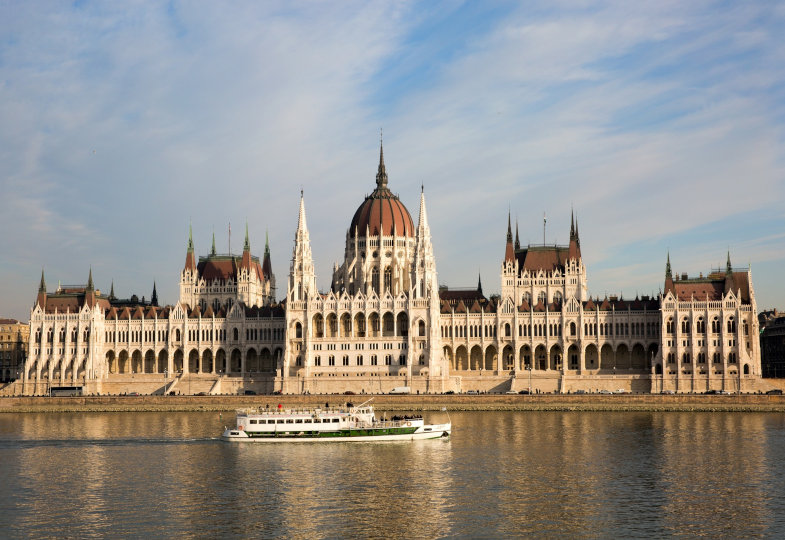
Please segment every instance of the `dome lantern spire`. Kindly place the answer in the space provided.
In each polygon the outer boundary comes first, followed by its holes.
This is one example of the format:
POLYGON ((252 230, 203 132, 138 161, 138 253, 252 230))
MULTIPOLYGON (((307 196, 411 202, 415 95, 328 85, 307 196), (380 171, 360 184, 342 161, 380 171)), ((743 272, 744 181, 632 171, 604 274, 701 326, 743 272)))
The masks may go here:
POLYGON ((377 175, 376 177, 377 189, 387 189, 387 185, 388 179, 384 162, 383 149, 383 132, 380 136, 380 157, 377 175))

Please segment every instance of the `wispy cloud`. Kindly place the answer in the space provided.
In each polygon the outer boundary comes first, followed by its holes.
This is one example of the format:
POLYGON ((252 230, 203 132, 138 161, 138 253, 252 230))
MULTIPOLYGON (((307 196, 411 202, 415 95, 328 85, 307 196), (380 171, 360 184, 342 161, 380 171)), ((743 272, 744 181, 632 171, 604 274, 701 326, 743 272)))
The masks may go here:
MULTIPOLYGON (((269 229, 277 281, 285 283, 300 187, 305 189, 320 286, 328 286, 332 262, 342 258, 345 227, 373 182, 378 152, 378 129, 383 126, 391 187, 415 213, 420 182, 425 184, 441 282, 468 286, 481 270, 486 291, 497 288, 508 208, 519 221, 522 241, 542 242, 542 211, 549 213, 546 241, 566 241, 571 206, 578 212, 591 290, 631 293, 659 288, 665 251, 670 249, 693 274, 731 248, 741 260, 784 261, 781 211, 785 187, 784 84, 785 46, 779 36, 785 13, 776 3, 728 4, 707 1, 642 3, 385 3, 293 4, 289 3, 181 4, 4 4, 0 9, 0 226, 17 232, 2 245, 9 256, 0 265, 2 308, 10 315, 24 318, 42 265, 66 281, 80 281, 90 263, 101 287, 114 277, 119 294, 145 293, 156 278, 162 298, 173 302, 190 219, 198 249, 206 252, 214 229, 221 249, 228 249, 227 223, 237 232, 247 220, 258 252, 269 229)), ((785 306, 785 291, 767 286, 756 292, 785 306)))

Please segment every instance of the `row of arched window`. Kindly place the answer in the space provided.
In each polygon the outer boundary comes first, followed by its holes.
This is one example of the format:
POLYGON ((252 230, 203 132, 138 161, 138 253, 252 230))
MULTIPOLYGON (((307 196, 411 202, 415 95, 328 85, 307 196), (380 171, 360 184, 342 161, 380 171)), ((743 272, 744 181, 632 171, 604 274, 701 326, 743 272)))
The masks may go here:
MULTIPOLYGON (((688 316, 681 319, 680 328, 680 333, 685 334, 692 334, 692 325, 688 316)), ((725 327, 728 334, 735 334, 737 330, 737 324, 735 318, 732 316, 727 319, 725 327)), ((706 334, 707 326, 702 316, 695 321, 695 333, 700 334, 706 334)), ((722 328, 722 326, 718 317, 714 317, 711 322, 710 328, 712 334, 719 334, 722 328)), ((666 334, 674 334, 676 326, 673 317, 669 317, 666 321, 666 334)), ((749 329, 747 321, 743 321, 743 329, 744 335, 749 335, 749 329)))
MULTIPOLYGON (((46 336, 46 343, 54 343, 54 329, 48 329, 46 336)), ((58 343, 66 343, 66 330, 62 328, 58 334, 58 343)), ((76 342, 78 334, 77 329, 73 329, 69 334, 70 342, 76 342)), ((42 335, 41 330, 37 330, 35 335, 34 342, 40 344, 42 343, 42 335)), ((88 341, 90 333, 90 329, 85 329, 83 332, 82 338, 84 342, 88 341)))

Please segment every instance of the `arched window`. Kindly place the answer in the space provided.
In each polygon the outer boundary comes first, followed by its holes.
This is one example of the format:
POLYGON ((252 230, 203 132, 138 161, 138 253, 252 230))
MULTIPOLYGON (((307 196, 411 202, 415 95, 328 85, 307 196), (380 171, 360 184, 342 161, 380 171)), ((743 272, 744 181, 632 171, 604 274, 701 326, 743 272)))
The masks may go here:
POLYGON ((378 295, 379 293, 379 271, 378 267, 373 267, 371 273, 372 278, 371 283, 372 290, 378 295))
POLYGON ((424 337, 426 335, 425 332, 425 325, 424 321, 419 321, 418 328, 418 333, 420 337, 424 337))
POLYGON ((718 334, 720 331, 720 325, 719 321, 717 317, 713 317, 711 325, 711 330, 713 334, 718 334))
POLYGON ((674 330, 673 320, 672 318, 668 318, 666 322, 666 333, 669 334, 673 334, 674 330))
POLYGON ((545 291, 541 291, 538 296, 538 303, 542 302, 544 304, 548 303, 547 302, 547 295, 545 291))
POLYGON ((571 336, 575 336, 577 331, 576 325, 574 321, 572 322, 570 322, 570 334, 571 336))
POLYGON ((297 340, 302 338, 302 324, 298 321, 295 325, 295 332, 297 340))
POLYGON ((175 332, 175 341, 178 341, 178 343, 181 339, 181 333, 180 329, 176 329, 175 332))
POLYGON ((394 294, 392 287, 392 270, 390 266, 387 266, 384 271, 384 291, 388 291, 392 294, 394 294))
POLYGON ((505 323, 505 335, 506 337, 510 337, 511 335, 511 328, 509 323, 505 323))
POLYGON ((731 334, 735 333, 736 331, 736 323, 734 318, 730 317, 727 322, 727 332, 731 334))
POLYGON ((238 341, 239 339, 239 333, 238 328, 235 327, 233 330, 233 339, 234 341, 238 341))

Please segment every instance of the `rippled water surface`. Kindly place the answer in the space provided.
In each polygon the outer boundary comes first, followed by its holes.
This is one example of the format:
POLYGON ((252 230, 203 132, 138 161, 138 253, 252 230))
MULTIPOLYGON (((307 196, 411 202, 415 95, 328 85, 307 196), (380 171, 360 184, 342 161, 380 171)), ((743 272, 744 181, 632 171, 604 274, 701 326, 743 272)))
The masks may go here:
MULTIPOLYGON (((785 537, 785 416, 770 413, 453 412, 454 433, 449 440, 384 443, 227 444, 215 438, 235 417, 216 413, 134 413, 0 414, 0 524, 3 537, 349 537, 504 537, 530 535, 554 537, 785 537)), ((429 413, 425 419, 435 422, 446 420, 446 413, 429 413)))

